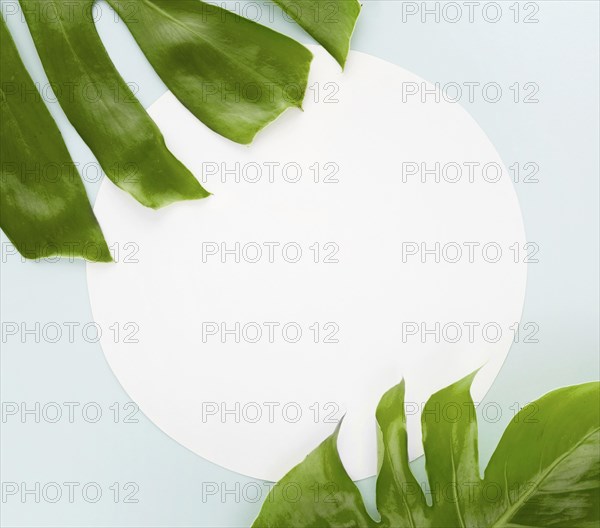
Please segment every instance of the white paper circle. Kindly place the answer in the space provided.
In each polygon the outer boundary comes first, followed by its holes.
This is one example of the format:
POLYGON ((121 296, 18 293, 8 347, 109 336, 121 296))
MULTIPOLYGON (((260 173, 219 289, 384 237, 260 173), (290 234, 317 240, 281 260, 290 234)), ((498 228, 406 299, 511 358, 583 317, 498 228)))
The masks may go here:
POLYGON ((103 330, 102 350, 123 387, 152 421, 178 442, 212 462, 253 477, 276 481, 328 435, 345 412, 340 441, 341 456, 352 478, 360 479, 376 473, 375 407, 382 393, 406 377, 411 457, 422 454, 418 412, 429 395, 483 365, 472 391, 476 402, 488 391, 510 348, 515 323, 520 320, 526 282, 525 237, 518 201, 507 171, 486 135, 463 108, 430 95, 422 99, 425 81, 401 68, 365 54, 352 51, 345 73, 317 47, 303 112, 290 111, 263 132, 251 147, 239 146, 212 133, 167 93, 149 109, 173 151, 215 195, 204 201, 176 204, 158 212, 145 209, 105 179, 94 208, 118 263, 88 265, 88 282, 94 318, 103 330))

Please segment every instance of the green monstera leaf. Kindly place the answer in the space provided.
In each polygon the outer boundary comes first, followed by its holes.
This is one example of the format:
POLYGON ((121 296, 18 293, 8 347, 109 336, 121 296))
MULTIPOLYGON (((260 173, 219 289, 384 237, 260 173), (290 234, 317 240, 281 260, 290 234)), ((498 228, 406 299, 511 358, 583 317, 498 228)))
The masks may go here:
POLYGON ((114 66, 94 26, 92 11, 94 0, 78 0, 77 6, 70 0, 21 0, 22 8, 46 73, 60 103, 70 121, 97 158, 106 175, 118 186, 129 193, 145 206, 159 208, 180 200, 205 198, 208 194, 198 181, 168 149, 158 128, 135 97, 114 66))
POLYGON ((0 19, 0 135, 1 168, 0 175, 0 226, 17 249, 25 256, 33 259, 57 256, 82 257, 95 261, 112 261, 111 256, 97 221, 90 206, 83 184, 53 118, 37 93, 35 86, 19 56, 17 50, 3 19, 0 19))
MULTIPOLYGON (((229 139, 244 144, 250 143, 258 132, 290 107, 301 107, 305 93, 312 54, 294 40, 215 5, 199 0, 107 0, 113 9, 121 16, 155 70, 179 100, 208 127, 229 139)), ((161 133, 115 68, 95 28, 93 10, 95 0, 19 0, 44 68, 59 102, 69 120, 96 157, 109 179, 147 207, 160 208, 177 201, 206 198, 210 194, 168 149, 161 133)), ((279 4, 343 64, 348 52, 350 39, 360 8, 356 0, 319 0, 312 2, 294 2, 282 0, 279 4)), ((51 195, 37 192, 36 200, 22 201, 20 207, 4 207, 3 226, 37 225, 36 236, 32 230, 21 229, 16 247, 21 251, 25 244, 35 245, 44 237, 62 244, 70 242, 60 238, 76 231, 51 195), (48 211, 47 217, 63 224, 45 223, 36 209, 48 211)), ((3 140, 2 160, 24 166, 29 160, 24 149, 15 148, 12 142, 3 140)), ((88 216, 89 205, 80 206, 78 201, 71 203, 71 218, 88 216)), ((44 130, 50 136, 56 136, 52 119, 43 118, 44 130)), ((89 230, 87 242, 97 243, 97 233, 89 230)), ((4 60, 9 53, 3 45, 1 52, 4 60)))
POLYGON ((346 472, 337 451, 337 439, 341 423, 332 435, 320 444, 318 448, 308 455, 304 462, 291 470, 270 492, 260 514, 252 527, 290 527, 326 527, 330 526, 343 527, 370 526, 374 525, 365 508, 359 491, 346 472))
POLYGON ((357 20, 361 10, 361 6, 358 0, 274 0, 279 6, 330 53, 343 68, 346 62, 350 47, 350 41, 356 25, 357 20))
POLYGON ((526 407, 512 419, 481 478, 479 471, 475 409, 470 393, 473 374, 433 395, 427 403, 422 414, 423 439, 431 506, 409 467, 404 402, 405 387, 403 382, 386 393, 379 404, 376 415, 379 428, 379 472, 377 482, 377 506, 381 519, 378 523, 367 515, 360 493, 345 471, 338 454, 336 444, 339 429, 272 488, 252 528, 446 528, 481 528, 596 527, 600 521, 600 384, 596 382, 555 390, 526 407))
POLYGON ((486 469, 483 490, 489 490, 487 507, 484 512, 490 526, 518 526, 587 527, 598 526, 600 517, 600 428, 599 424, 600 402, 598 382, 564 388, 553 392, 527 407, 513 420, 506 430, 486 469), (489 496, 496 496, 498 500, 490 501, 489 496))
POLYGON ((216 132, 236 142, 244 144, 250 143, 258 132, 289 107, 302 107, 312 55, 307 49, 288 37, 217 6, 197 0, 137 0, 135 18, 126 16, 132 0, 109 0, 109 4, 121 15, 142 50, 163 81, 180 101, 199 119, 216 132))

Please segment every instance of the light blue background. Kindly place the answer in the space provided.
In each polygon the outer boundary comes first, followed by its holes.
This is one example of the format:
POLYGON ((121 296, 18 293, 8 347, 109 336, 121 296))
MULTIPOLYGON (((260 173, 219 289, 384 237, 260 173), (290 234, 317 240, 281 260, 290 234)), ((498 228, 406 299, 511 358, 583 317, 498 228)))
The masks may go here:
MULTIPOLYGON (((493 81, 507 86, 517 82, 536 82, 540 85, 539 104, 486 103, 481 99, 465 106, 489 136, 506 163, 534 161, 540 165, 539 184, 516 184, 529 240, 540 244, 540 263, 530 265, 523 322, 534 321, 540 326, 539 344, 515 344, 487 399, 507 410, 515 403, 522 405, 559 386, 599 379, 598 312, 599 167, 598 156, 599 3, 595 1, 539 1, 539 24, 514 24, 507 11, 512 2, 501 2, 506 13, 498 24, 490 24, 477 15, 475 23, 420 22, 416 16, 402 24, 400 1, 366 1, 352 47, 397 64, 429 80, 442 82, 493 81)), ((111 483, 137 482, 137 504, 114 503, 108 495, 94 505, 78 497, 74 503, 22 502, 14 496, 2 504, 2 526, 27 527, 248 527, 260 508, 260 502, 236 501, 235 494, 202 502, 202 483, 212 482, 234 489, 254 481, 218 467, 183 448, 138 413, 139 424, 113 423, 108 415, 98 423, 21 423, 12 417, 2 424, 2 482, 99 482, 106 494, 111 483)), ((99 345, 78 340, 74 343, 21 343, 13 339, 2 346, 2 402, 98 402, 106 413, 110 404, 129 400, 108 367, 99 345)), ((3 258, 1 273, 3 322, 92 322, 83 262, 23 263, 15 256, 3 258)), ((98 22, 102 36, 110 38, 109 50, 124 77, 140 86, 139 98, 147 107, 166 90, 124 28, 118 28, 107 15, 98 22)), ((14 0, 1 0, 4 15, 33 78, 44 85, 46 80, 26 27, 13 11, 14 0)), ((80 163, 93 162, 93 156, 74 132, 55 103, 50 107, 60 125, 74 159, 80 163)), ((486 462, 511 414, 506 411, 499 423, 480 423, 482 463, 486 462)), ((306 43, 311 40, 277 11, 274 27, 306 43)), ((359 483, 371 504, 373 500, 373 478, 359 483)), ((99 185, 87 184, 92 199, 99 185)), ((414 465, 422 476, 422 459, 414 465)), ((227 2, 232 7, 250 2, 227 2)))

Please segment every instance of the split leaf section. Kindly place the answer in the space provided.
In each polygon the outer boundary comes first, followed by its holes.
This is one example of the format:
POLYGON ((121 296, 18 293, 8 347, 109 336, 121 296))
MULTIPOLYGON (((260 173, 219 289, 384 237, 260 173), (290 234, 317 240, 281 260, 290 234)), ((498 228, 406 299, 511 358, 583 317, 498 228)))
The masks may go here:
POLYGON ((92 151, 106 174, 117 186, 126 191, 146 207, 159 208, 180 200, 198 199, 209 196, 193 175, 173 155, 166 147, 162 134, 117 71, 104 47, 93 22, 93 0, 21 0, 22 7, 40 58, 55 94, 69 120, 92 151))
POLYGON ((589 528, 597 526, 600 520, 600 383, 595 382, 559 389, 526 406, 509 423, 482 477, 479 472, 476 413, 470 393, 473 374, 434 394, 425 405, 422 416, 423 439, 428 480, 426 487, 431 500, 429 505, 421 484, 416 480, 409 467, 403 382, 386 393, 377 407, 379 471, 376 488, 376 503, 381 519, 378 523, 367 515, 360 494, 343 467, 336 446, 338 430, 276 484, 269 494, 253 527, 268 528, 291 526, 298 528, 402 527, 419 528, 507 528, 558 527, 589 528))
POLYGON ((292 39, 215 5, 196 0, 138 0, 133 15, 130 0, 107 0, 126 24, 149 61, 163 81, 180 101, 199 119, 214 131, 236 142, 244 144, 250 143, 258 132, 289 107, 301 107, 305 92, 312 55, 307 49, 292 39))
POLYGON ((309 34, 327 50, 343 68, 346 62, 350 47, 350 42, 361 10, 361 6, 358 0, 273 0, 309 34))
POLYGON ((76 167, 69 154, 58 128, 21 60, 4 21, 0 16, 0 44, 2 51, 0 55, 0 150, 2 157, 0 177, 0 226, 20 253, 27 258, 36 259, 58 256, 73 258, 80 257, 93 261, 107 262, 112 260, 101 230, 90 206, 86 192, 76 167))

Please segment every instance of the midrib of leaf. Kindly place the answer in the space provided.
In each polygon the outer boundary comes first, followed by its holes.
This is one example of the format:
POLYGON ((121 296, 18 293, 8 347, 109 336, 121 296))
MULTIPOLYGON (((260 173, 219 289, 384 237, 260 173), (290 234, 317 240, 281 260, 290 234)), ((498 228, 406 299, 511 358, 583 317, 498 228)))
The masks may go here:
POLYGON ((513 504, 506 510, 504 514, 495 521, 489 528, 503 528, 507 525, 505 523, 511 519, 517 513, 530 497, 553 471, 581 445, 590 437, 597 432, 600 431, 600 426, 591 431, 583 438, 563 455, 557 459, 554 463, 549 466, 546 471, 541 474, 539 479, 535 483, 531 490, 525 493, 513 504))
POLYGON ((508 478, 506 470, 507 470, 507 461, 505 461, 503 467, 503 473, 505 488, 505 493, 507 501, 508 502, 511 507, 513 504, 510 497, 509 488, 508 478))
MULTIPOLYGON (((140 0, 145 4, 159 13, 166 18, 167 18, 177 25, 195 36, 204 42, 212 48, 220 52, 220 48, 200 33, 192 29, 163 9, 156 5, 150 0, 140 0)), ((275 82, 274 83, 281 86, 282 84, 277 82, 277 80, 274 81, 262 73, 249 68, 245 63, 236 57, 229 55, 229 59, 237 65, 241 69, 249 72, 258 76, 269 83, 275 82)))

